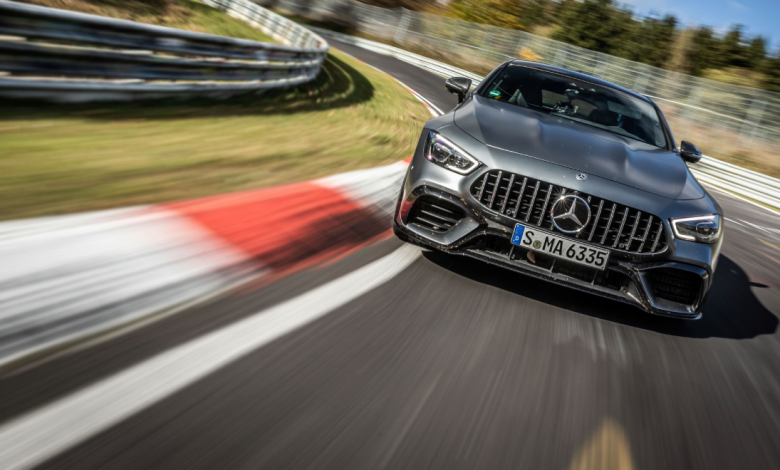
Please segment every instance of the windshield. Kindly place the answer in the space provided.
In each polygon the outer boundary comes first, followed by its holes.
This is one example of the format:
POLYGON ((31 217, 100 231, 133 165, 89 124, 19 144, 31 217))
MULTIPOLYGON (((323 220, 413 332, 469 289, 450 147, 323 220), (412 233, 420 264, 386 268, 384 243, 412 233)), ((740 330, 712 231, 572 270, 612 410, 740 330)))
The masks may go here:
POLYGON ((499 73, 485 90, 483 96, 491 99, 545 112, 588 125, 596 127, 659 147, 666 147, 666 139, 656 111, 651 104, 622 92, 568 77, 511 64, 499 73))

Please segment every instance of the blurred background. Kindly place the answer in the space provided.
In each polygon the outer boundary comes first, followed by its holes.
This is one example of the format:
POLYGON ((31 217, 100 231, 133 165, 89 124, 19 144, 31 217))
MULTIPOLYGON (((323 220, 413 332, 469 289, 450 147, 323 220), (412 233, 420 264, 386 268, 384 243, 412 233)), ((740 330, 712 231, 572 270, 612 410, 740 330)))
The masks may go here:
POLYGON ((0 468, 477 468, 600 469, 780 468, 780 281, 780 38, 780 5, 771 0, 484 0, 0 0, 0 340, 0 468), (662 108, 676 137, 699 145, 706 157, 690 169, 725 209, 726 240, 702 321, 687 322, 651 317, 636 309, 453 256, 403 245, 388 230, 400 185, 426 120, 452 110, 458 101, 444 89, 444 78, 461 74, 477 82, 500 63, 517 58, 584 72, 648 95, 662 108))
POLYGON ((665 112, 678 138, 700 142, 706 154, 775 176, 780 176, 775 156, 778 152, 780 105, 779 60, 780 44, 772 35, 777 30, 772 21, 780 12, 772 2, 759 2, 749 7, 727 2, 718 5, 691 1, 673 5, 661 2, 649 3, 640 10, 630 2, 565 0, 493 1, 458 1, 338 2, 330 0, 281 0, 265 3, 324 21, 327 26, 389 43, 484 75, 503 61, 514 58, 537 61, 586 72, 638 91, 655 99, 665 112), (754 22, 756 30, 735 21, 734 17, 754 22), (719 22, 715 24, 696 23, 704 18, 719 22), (684 14, 684 20, 670 12, 671 8, 684 14))

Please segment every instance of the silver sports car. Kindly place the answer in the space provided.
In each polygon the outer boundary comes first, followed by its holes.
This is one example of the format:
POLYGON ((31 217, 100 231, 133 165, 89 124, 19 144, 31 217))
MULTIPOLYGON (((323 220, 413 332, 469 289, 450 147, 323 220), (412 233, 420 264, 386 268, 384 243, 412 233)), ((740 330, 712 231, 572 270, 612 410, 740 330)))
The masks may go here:
POLYGON ((719 205, 691 174, 685 162, 695 163, 702 157, 699 148, 684 140, 678 148, 664 115, 652 100, 632 91, 585 74, 532 62, 508 61, 493 71, 472 91, 470 79, 452 77, 445 86, 460 99, 457 108, 426 123, 401 191, 394 219, 394 231, 402 240, 473 258, 563 285, 632 304, 650 313, 686 319, 698 319, 711 282, 723 238, 723 213, 719 205))

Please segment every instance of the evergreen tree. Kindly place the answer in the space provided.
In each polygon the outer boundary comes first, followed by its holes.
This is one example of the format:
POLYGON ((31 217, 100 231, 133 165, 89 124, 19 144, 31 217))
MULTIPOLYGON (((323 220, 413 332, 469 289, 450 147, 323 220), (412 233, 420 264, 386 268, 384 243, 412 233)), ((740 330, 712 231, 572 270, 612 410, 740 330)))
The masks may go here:
POLYGON ((675 38, 671 47, 671 53, 669 61, 665 65, 666 69, 680 73, 688 73, 689 71, 688 57, 692 47, 692 38, 694 34, 694 30, 687 28, 676 31, 675 38))
POLYGON ((747 66, 754 70, 760 70, 762 67, 767 54, 766 45, 766 41, 762 36, 757 36, 752 39, 747 49, 747 66))
POLYGON ((675 31, 677 26, 677 20, 673 15, 668 15, 661 19, 651 19, 644 22, 647 33, 645 44, 646 51, 642 60, 645 63, 658 67, 662 67, 670 58, 672 54, 672 47, 675 35, 675 31))
POLYGON ((600 52, 609 53, 616 49, 615 45, 624 35, 629 33, 631 24, 630 13, 619 10, 615 7, 612 0, 585 0, 581 2, 574 0, 569 0, 562 3, 559 21, 560 29, 553 35, 553 39, 600 52))
POLYGON ((747 56, 743 46, 742 29, 742 25, 736 25, 728 32, 720 42, 719 54, 716 58, 716 62, 719 67, 744 67, 747 63, 747 56))
POLYGON ((668 15, 661 19, 652 17, 646 18, 642 21, 632 20, 626 34, 616 39, 612 53, 616 55, 630 60, 637 61, 658 67, 661 67, 669 61, 672 55, 672 48, 675 38, 677 20, 674 16, 668 15))
POLYGON ((526 26, 529 28, 538 25, 546 26, 554 22, 558 4, 552 0, 528 0, 526 2, 524 14, 526 26))
POLYGON ((777 56, 765 59, 765 64, 762 70, 765 77, 761 87, 771 91, 780 92, 780 51, 778 51, 777 56))
POLYGON ((696 29, 691 40, 691 46, 687 57, 688 67, 688 73, 697 76, 701 76, 706 69, 719 65, 719 61, 718 40, 714 37, 712 29, 705 26, 696 29))

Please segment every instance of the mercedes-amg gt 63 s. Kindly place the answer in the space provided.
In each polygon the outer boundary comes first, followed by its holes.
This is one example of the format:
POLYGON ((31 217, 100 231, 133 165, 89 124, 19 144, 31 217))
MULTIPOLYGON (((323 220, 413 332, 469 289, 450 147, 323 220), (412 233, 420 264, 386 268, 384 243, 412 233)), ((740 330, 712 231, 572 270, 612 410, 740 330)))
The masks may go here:
POLYGON ((698 319, 712 279, 723 238, 723 212, 718 204, 691 174, 685 162, 696 163, 701 157, 701 150, 684 140, 678 148, 664 115, 652 100, 635 92, 585 74, 532 62, 508 61, 493 71, 472 91, 471 80, 458 77, 447 80, 446 88, 460 99, 455 110, 427 122, 401 190, 394 219, 394 231, 401 240, 473 258, 562 285, 632 304, 650 313, 686 319, 698 319))

